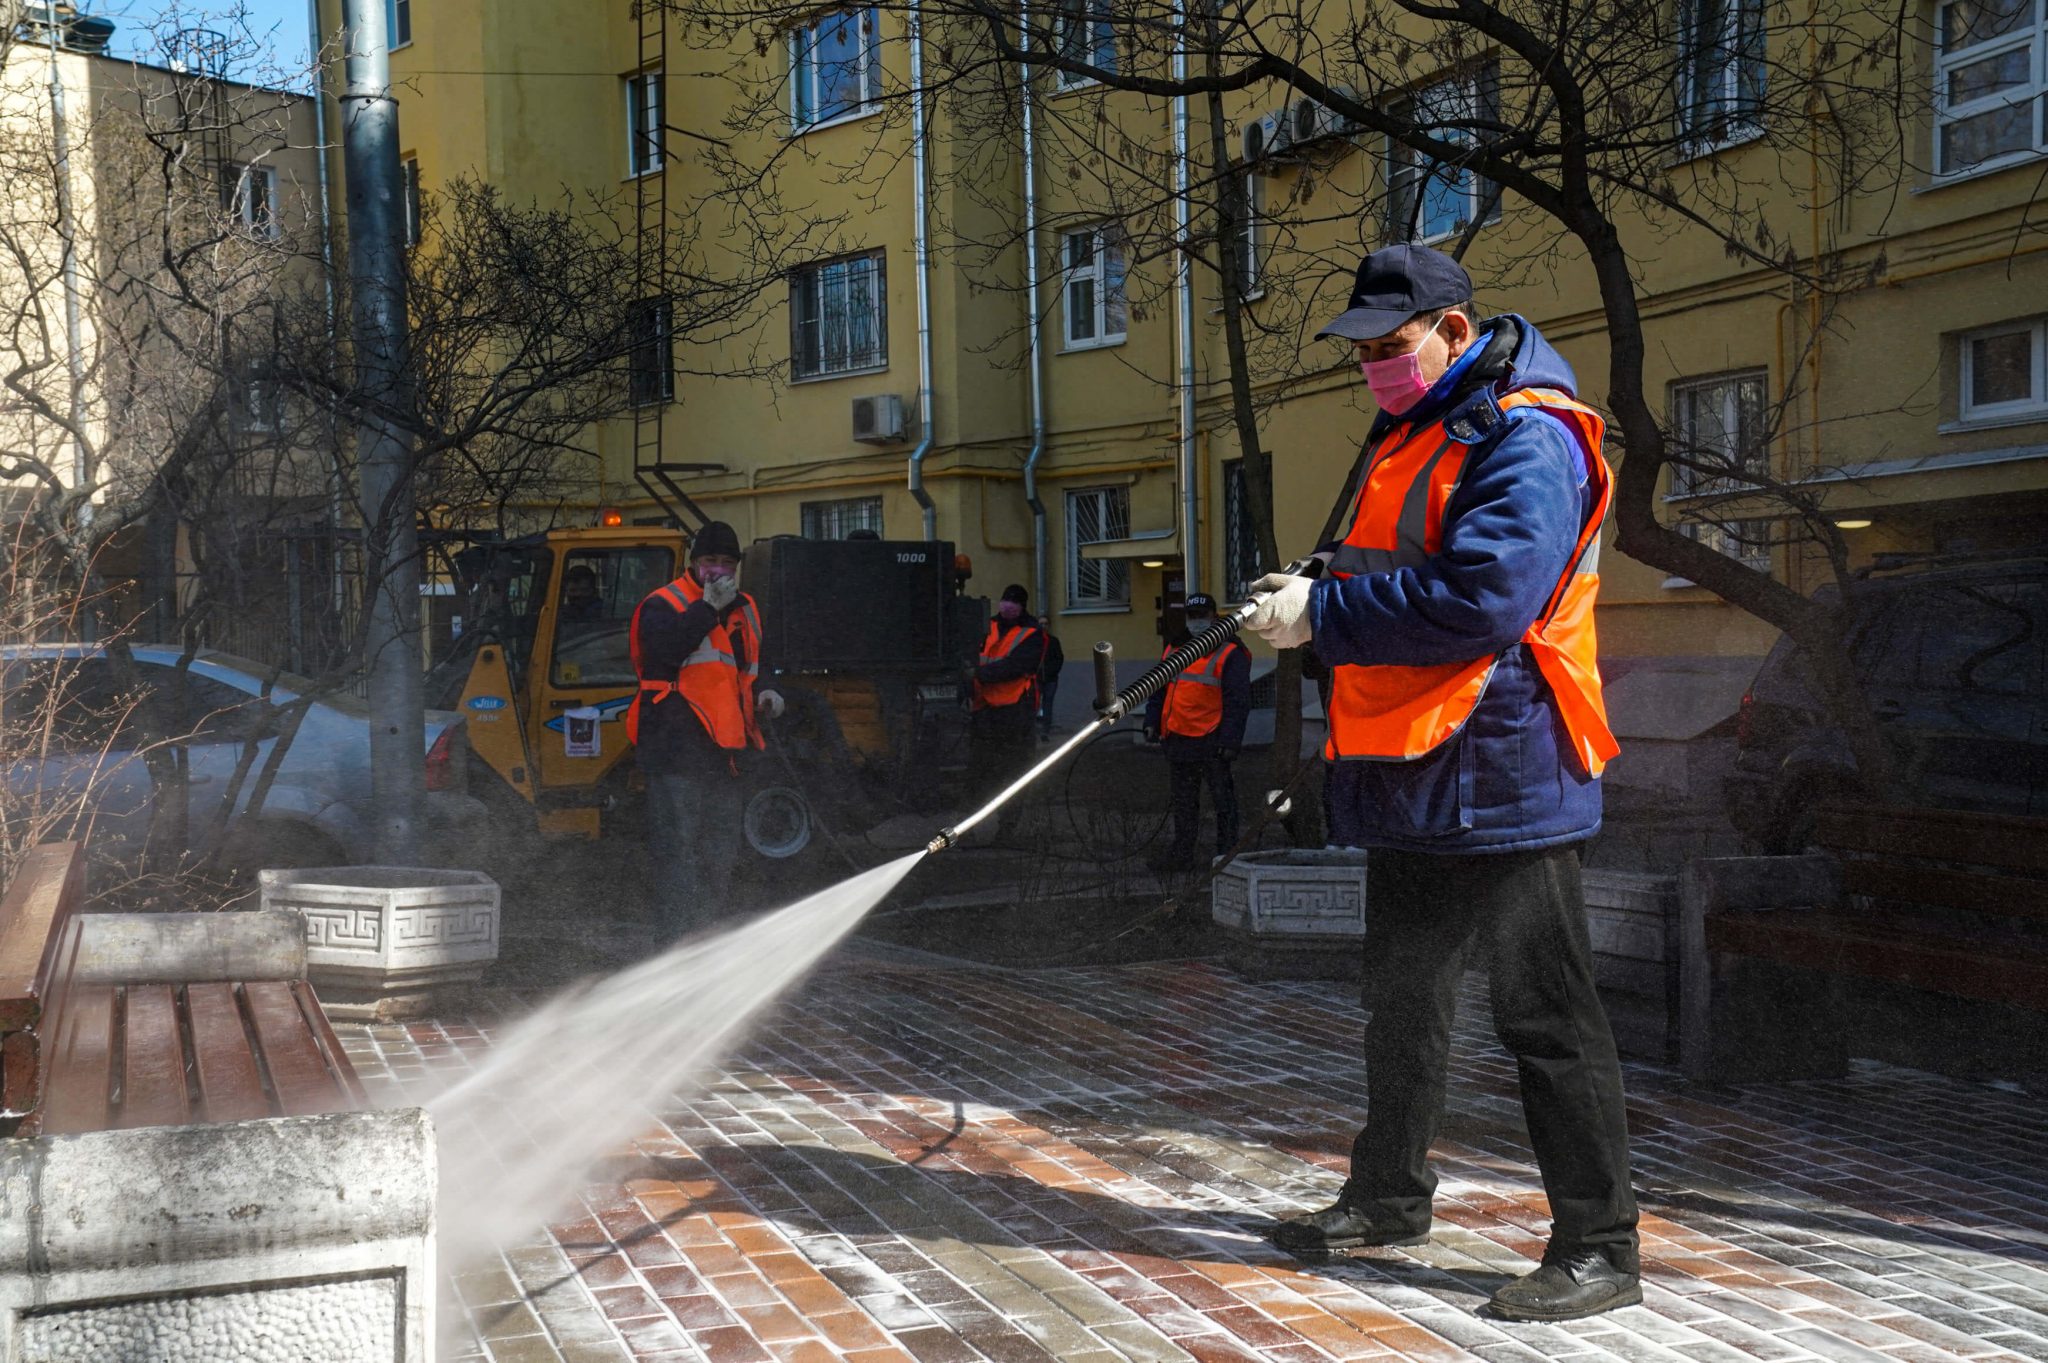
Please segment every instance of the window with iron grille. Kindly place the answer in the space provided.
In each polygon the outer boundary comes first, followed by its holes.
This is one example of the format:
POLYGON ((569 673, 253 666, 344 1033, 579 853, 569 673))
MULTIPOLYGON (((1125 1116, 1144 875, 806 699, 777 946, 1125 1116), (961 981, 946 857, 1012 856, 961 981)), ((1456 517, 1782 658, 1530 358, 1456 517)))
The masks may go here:
POLYGON ((671 401, 674 396, 672 309, 668 299, 638 301, 632 306, 629 316, 629 398, 634 406, 644 406, 671 401))
POLYGON ((1242 601, 1247 597, 1250 584, 1269 571, 1262 564, 1256 523, 1248 492, 1243 458, 1224 462, 1223 468, 1224 522, 1224 584, 1230 600, 1242 601))
POLYGON ((804 267, 791 274, 792 362, 794 377, 801 379, 878 370, 887 366, 886 336, 885 263, 881 252, 804 267))
POLYGON ((1130 597, 1129 563, 1117 560, 1094 560, 1083 558, 1082 549, 1085 544, 1125 539, 1130 535, 1128 487, 1076 489, 1067 493, 1068 607, 1073 608, 1128 606, 1130 597))
MULTIPOLYGON (((1491 222, 1500 217, 1500 191, 1497 185, 1463 165, 1430 157, 1389 138, 1386 151, 1390 238, 1399 241, 1430 242, 1464 232, 1474 221, 1491 222)), ((1497 77, 1491 66, 1426 86, 1391 105, 1392 115, 1433 140, 1463 146, 1476 146, 1479 126, 1498 117, 1497 77)))
POLYGON ((626 103, 629 176, 638 176, 662 170, 664 162, 665 83, 663 71, 656 69, 626 77, 623 83, 626 103))
POLYGON ((803 537, 812 539, 845 540, 855 531, 872 531, 878 538, 882 530, 883 498, 877 496, 821 502, 809 502, 801 504, 801 523, 803 537))
POLYGON ((401 163, 401 184, 403 239, 406 248, 418 247, 422 231, 422 202, 420 169, 417 157, 404 157, 401 163))
MULTIPOLYGON (((1053 16, 1055 50, 1063 59, 1093 67, 1107 74, 1115 74, 1118 69, 1116 35, 1106 0, 1056 0, 1053 16)), ((1062 70, 1054 73, 1055 87, 1065 89, 1091 83, 1096 78, 1062 70)))
POLYGON ((1681 531, 1758 571, 1770 571, 1770 520, 1726 518, 1718 513, 1716 505, 1756 490, 1755 479, 1769 472, 1767 372, 1760 369, 1671 384, 1670 455, 1673 461, 1670 498, 1678 501, 1681 531))
POLYGON ((790 72, 792 128, 796 132, 872 111, 879 101, 881 68, 878 56, 877 10, 859 7, 826 15, 790 34, 788 54, 790 72))
POLYGON ((1935 169, 1939 175, 1958 175, 2048 154, 2048 38, 2048 0, 1947 0, 1937 6, 1935 42, 1935 169))
POLYGON ((1680 0, 1678 128, 1689 152, 1696 155, 1762 136, 1765 78, 1764 0, 1680 0))
POLYGON ((1065 319, 1064 348, 1077 349, 1120 343, 1125 339, 1128 315, 1124 237, 1119 226, 1104 224, 1067 232, 1063 237, 1065 319))

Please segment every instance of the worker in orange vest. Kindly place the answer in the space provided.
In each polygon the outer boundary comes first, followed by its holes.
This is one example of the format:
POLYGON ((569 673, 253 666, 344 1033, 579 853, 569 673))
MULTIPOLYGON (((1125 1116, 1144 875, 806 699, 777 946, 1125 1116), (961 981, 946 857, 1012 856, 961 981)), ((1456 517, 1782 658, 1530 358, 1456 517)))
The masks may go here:
POLYGON ((980 794, 992 796, 1022 772, 1034 754, 1040 671, 1044 655, 1046 633, 1028 611, 1028 593, 1021 583, 1007 586, 998 600, 971 679, 970 768, 980 794))
POLYGON ((1601 826, 1600 772, 1617 750, 1602 703, 1594 626, 1599 536, 1612 493, 1598 413, 1575 397, 1573 371, 1527 320, 1510 315, 1479 322, 1468 274, 1452 259, 1427 247, 1400 245, 1374 252, 1361 263, 1348 309, 1320 334, 1351 342, 1380 410, 1338 512, 1319 578, 1271 574, 1254 586, 1268 595, 1246 625, 1277 648, 1308 646, 1328 669, 1325 801, 1334 843, 1368 849, 1367 1118, 1335 1205, 1279 1224, 1274 1241, 1294 1253, 1421 1242, 1430 1230, 1435 1179, 1426 1160, 1443 1106, 1450 1027, 1467 948, 1477 941, 1487 962, 1496 1034, 1518 1062, 1523 1106, 1553 1223, 1542 1265, 1494 1293, 1492 1311, 1515 1320, 1569 1320, 1640 1301, 1637 1228, 1620 1073, 1610 1026, 1596 992, 1580 874, 1581 849, 1601 826))
POLYGON ((640 688, 626 714, 627 732, 644 778, 657 907, 665 927, 680 933, 705 927, 727 912, 734 867, 743 850, 741 761, 766 746, 759 720, 781 715, 784 701, 774 690, 758 687, 762 617, 754 600, 739 589, 740 545, 732 526, 713 520, 691 537, 689 570, 640 601, 630 624, 629 645, 640 688))
MULTIPOLYGON (((1215 813, 1217 857, 1226 856, 1238 838, 1239 812, 1232 769, 1239 752, 1250 707, 1250 652, 1233 639, 1214 653, 1189 665, 1148 701, 1145 719, 1147 739, 1159 743, 1167 760, 1173 837, 1170 848, 1151 864, 1161 873, 1191 869, 1200 823, 1200 789, 1206 781, 1215 813)), ((1204 593, 1191 593, 1185 601, 1184 626, 1165 646, 1166 654, 1215 621, 1215 599, 1204 593)))

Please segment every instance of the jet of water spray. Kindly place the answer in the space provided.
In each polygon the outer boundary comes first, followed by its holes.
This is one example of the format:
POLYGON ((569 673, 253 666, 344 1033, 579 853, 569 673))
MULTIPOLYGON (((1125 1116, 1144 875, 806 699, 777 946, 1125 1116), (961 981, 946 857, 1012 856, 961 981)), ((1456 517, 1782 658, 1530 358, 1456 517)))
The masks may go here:
POLYGON ((851 878, 750 923, 710 937, 686 940, 644 963, 557 996, 498 1036, 480 1063, 423 1104, 436 1120, 440 1148, 453 1156, 441 1169, 440 1251, 450 1266, 529 1237, 572 1197, 589 1168, 648 1128, 655 1108, 704 1077, 739 1043, 752 1021, 823 958, 927 853, 918 852, 851 878))

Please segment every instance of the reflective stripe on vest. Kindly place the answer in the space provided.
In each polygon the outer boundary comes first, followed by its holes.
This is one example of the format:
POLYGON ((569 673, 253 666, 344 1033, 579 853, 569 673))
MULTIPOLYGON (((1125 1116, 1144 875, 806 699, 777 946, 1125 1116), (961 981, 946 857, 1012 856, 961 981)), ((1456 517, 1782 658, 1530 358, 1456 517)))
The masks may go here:
MULTIPOLYGON (((1177 675, 1165 688, 1161 727, 1163 733, 1197 739, 1215 732, 1222 722, 1224 705, 1222 674, 1225 661, 1237 644, 1232 642, 1216 652, 1191 664, 1177 675)), ((1169 645, 1162 654, 1162 659, 1174 650, 1169 645)))
MULTIPOLYGON (((972 708, 976 710, 1013 706, 1029 698, 1035 710, 1037 680, 1034 674, 1001 682, 985 683, 976 677, 972 685, 972 708)), ((984 666, 1005 659, 1027 635, 1036 632, 1036 626, 1018 623, 1005 630, 1000 620, 993 621, 979 657, 979 665, 984 666)))
POLYGON ((634 611, 629 634, 629 649, 641 687, 626 715, 628 739, 637 744, 641 707, 678 697, 688 704, 715 744, 725 750, 766 747, 755 715, 754 692, 759 673, 761 627, 758 609, 750 596, 740 594, 738 608, 717 621, 681 664, 674 679, 649 677, 641 659, 640 618, 648 603, 660 597, 680 615, 703 596, 702 587, 687 574, 649 594, 634 611))
MULTIPOLYGON (((1584 521, 1569 565, 1520 643, 1528 646, 1557 704, 1580 769, 1596 777, 1619 748, 1606 721, 1598 669, 1594 623, 1599 537, 1612 498, 1612 478, 1600 449, 1605 424, 1597 412, 1556 389, 1523 389, 1497 399, 1500 410, 1534 407, 1542 419, 1554 419, 1573 437, 1594 487, 1594 506, 1584 521)), ((1439 747, 1462 729, 1483 695, 1499 655, 1491 655, 1466 662, 1428 666, 1340 665, 1333 670, 1326 758, 1412 761, 1439 747)), ((1438 552, 1470 448, 1435 424, 1400 435, 1375 455, 1352 512, 1351 524, 1329 567, 1339 577, 1417 567, 1438 552)))

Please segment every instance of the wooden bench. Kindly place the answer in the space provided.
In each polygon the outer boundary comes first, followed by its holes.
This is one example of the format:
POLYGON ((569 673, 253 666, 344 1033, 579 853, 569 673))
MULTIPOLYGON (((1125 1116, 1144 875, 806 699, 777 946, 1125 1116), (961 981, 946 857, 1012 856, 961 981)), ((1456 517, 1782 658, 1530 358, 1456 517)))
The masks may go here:
POLYGON ((1845 1064, 1859 980, 2040 1013, 2048 1011, 2048 819, 1926 809, 1839 805, 1819 811, 1815 842, 1823 851, 1805 856, 1709 859, 1690 863, 1681 886, 1681 1060, 1689 1075, 1716 1079, 1789 1077, 1839 1072, 1845 1064))
POLYGON ((0 972, 23 963, 0 995, 0 1027, 15 1027, 0 1038, 0 1063, 15 1134, 29 1136, 324 1113, 366 1107, 364 1090, 305 977, 304 927, 297 915, 272 912, 201 914, 87 914, 74 912, 80 878, 76 848, 35 861, 36 878, 17 899, 10 887, 8 917, 0 926, 0 972))

